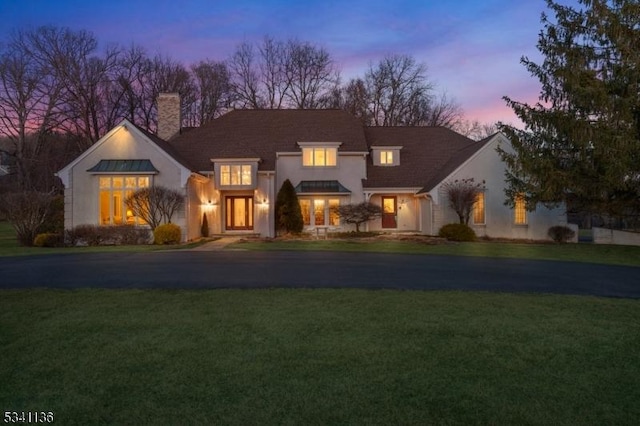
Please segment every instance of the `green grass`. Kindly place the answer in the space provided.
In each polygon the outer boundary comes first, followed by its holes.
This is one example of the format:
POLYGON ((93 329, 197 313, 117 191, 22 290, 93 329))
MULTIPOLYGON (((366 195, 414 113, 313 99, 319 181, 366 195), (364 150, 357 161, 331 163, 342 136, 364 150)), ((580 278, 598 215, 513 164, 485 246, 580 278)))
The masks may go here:
POLYGON ((61 253, 118 252, 138 252, 177 249, 189 248, 197 246, 201 244, 201 242, 177 245, 146 245, 124 246, 111 246, 79 247, 48 248, 40 247, 30 247, 20 246, 17 241, 14 229, 7 221, 0 221, 0 256, 14 256, 61 253))
POLYGON ((485 293, 340 290, 279 290, 155 291, 118 291, 96 290, 68 291, 2 291, 0 301, 0 409, 52 411, 58 424, 228 424, 232 425, 427 424, 636 425, 640 417, 640 301, 566 296, 516 295, 485 293))
POLYGON ((640 247, 586 244, 541 244, 502 242, 481 242, 438 244, 428 244, 410 241, 381 240, 366 242, 343 240, 289 240, 268 242, 254 241, 240 242, 227 247, 231 249, 260 250, 302 250, 380 252, 393 253, 500 257, 545 260, 556 260, 634 266, 640 266, 640 247))

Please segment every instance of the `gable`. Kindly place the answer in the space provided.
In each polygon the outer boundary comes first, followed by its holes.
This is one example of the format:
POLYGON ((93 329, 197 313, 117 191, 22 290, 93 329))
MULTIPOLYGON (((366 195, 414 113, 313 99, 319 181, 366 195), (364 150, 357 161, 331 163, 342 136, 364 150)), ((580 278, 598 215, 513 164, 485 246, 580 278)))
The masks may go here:
POLYGON ((476 142, 449 129, 441 127, 367 127, 365 130, 369 144, 372 148, 388 146, 402 146, 402 158, 398 166, 392 167, 375 166, 373 157, 368 160, 367 169, 367 178, 363 183, 364 188, 422 188, 422 192, 427 191, 484 145, 484 142, 476 142))
POLYGON ((62 181, 65 187, 69 187, 72 181, 72 173, 86 172, 95 167, 148 167, 148 162, 153 164, 152 167, 160 173, 171 170, 179 176, 180 186, 184 186, 191 173, 191 169, 159 146, 163 141, 155 140, 148 134, 127 120, 123 120, 120 124, 112 129, 103 137, 56 174, 62 181), (104 160, 114 161, 112 163, 102 162, 104 160))

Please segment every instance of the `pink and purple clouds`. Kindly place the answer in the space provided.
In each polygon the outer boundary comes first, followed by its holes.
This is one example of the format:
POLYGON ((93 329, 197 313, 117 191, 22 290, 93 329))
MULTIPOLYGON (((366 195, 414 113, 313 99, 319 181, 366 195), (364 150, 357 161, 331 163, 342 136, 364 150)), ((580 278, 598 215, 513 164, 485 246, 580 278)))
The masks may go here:
POLYGON ((248 0, 225 1, 207 0, 112 0, 108 2, 93 2, 73 0, 31 0, 27 2, 8 0, 0 4, 0 15, 5 23, 5 30, 51 25, 90 30, 104 46, 110 43, 143 45, 150 54, 160 53, 188 63, 203 59, 225 60, 241 41, 257 42, 267 34, 278 39, 296 38, 325 47, 339 63, 344 79, 363 74, 368 65, 391 53, 409 54, 427 65, 430 79, 435 83, 439 92, 444 91, 462 105, 467 119, 488 123, 499 121, 516 123, 516 117, 501 98, 506 95, 520 101, 535 102, 539 91, 538 81, 529 75, 520 62, 521 57, 539 58, 536 46, 538 33, 541 29, 540 16, 547 6, 543 0, 516 2, 505 0, 461 0, 454 2, 416 0, 387 1, 373 0, 338 1, 248 0))

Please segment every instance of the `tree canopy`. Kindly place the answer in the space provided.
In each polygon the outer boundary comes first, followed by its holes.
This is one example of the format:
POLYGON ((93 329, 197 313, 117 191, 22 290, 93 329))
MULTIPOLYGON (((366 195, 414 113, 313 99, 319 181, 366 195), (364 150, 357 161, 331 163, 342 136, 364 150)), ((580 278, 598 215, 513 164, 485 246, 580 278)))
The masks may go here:
POLYGON ((637 215, 640 210, 640 4, 635 0, 580 0, 577 7, 565 6, 549 0, 546 4, 554 16, 542 15, 543 28, 537 46, 544 58, 541 65, 523 56, 522 62, 530 73, 541 82, 541 90, 538 103, 531 105, 505 97, 507 103, 525 125, 523 130, 510 125, 501 127, 511 141, 514 150, 500 152, 509 166, 507 196, 512 201, 519 194, 523 195, 530 209, 539 202, 550 203, 568 200, 577 210, 621 218, 637 215))

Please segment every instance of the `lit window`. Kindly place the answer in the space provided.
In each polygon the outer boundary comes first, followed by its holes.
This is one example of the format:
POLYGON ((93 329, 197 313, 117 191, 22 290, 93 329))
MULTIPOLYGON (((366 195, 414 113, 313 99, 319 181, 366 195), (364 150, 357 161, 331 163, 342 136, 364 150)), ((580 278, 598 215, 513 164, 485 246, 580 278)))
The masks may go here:
POLYGON ((303 166, 317 167, 336 166, 337 162, 337 148, 311 147, 302 149, 303 155, 303 166))
POLYGON ((473 205, 473 224, 485 224, 485 196, 484 192, 479 192, 476 196, 475 201, 473 205))
POLYGON ((325 201, 323 200, 314 200, 314 211, 315 225, 319 225, 320 226, 325 225, 325 201))
POLYGON ((514 214, 514 223, 517 225, 523 225, 527 223, 527 216, 525 199, 523 195, 520 194, 515 197, 514 214))
POLYGON ((339 226, 340 224, 339 216, 337 210, 340 204, 338 199, 330 199, 329 202, 329 225, 332 226, 339 226))
POLYGON ((310 213, 311 203, 309 199, 300 199, 299 202, 302 214, 303 220, 304 225, 310 225, 310 213))
POLYGON ((99 206, 100 216, 99 220, 101 225, 117 225, 128 224, 139 225, 147 223, 141 218, 134 216, 132 211, 128 209, 125 203, 126 198, 139 189, 149 187, 150 179, 148 176, 141 177, 133 176, 101 176, 99 179, 99 206))
POLYGON ((252 185, 252 170, 251 165, 222 165, 220 168, 220 173, 221 177, 220 181, 221 185, 226 186, 231 186, 252 185))
POLYGON ((393 163, 393 151, 380 151, 380 163, 384 165, 392 165, 393 163))

